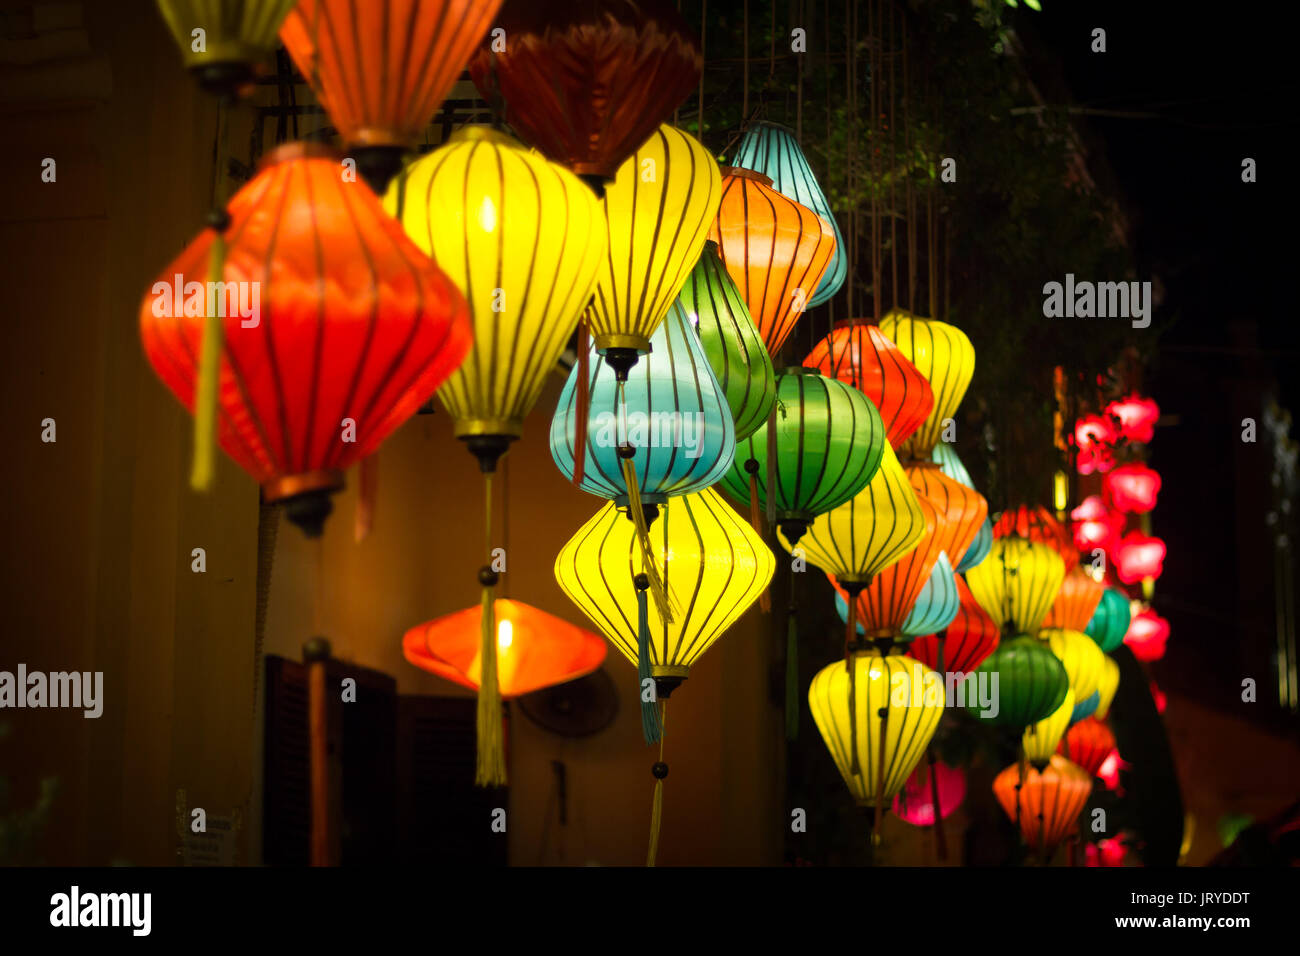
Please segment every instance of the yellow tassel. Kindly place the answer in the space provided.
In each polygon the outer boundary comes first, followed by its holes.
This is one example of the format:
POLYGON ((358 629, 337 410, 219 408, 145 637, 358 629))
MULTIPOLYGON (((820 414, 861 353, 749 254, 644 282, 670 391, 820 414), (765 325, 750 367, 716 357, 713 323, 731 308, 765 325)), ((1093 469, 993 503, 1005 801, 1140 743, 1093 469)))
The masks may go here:
MULTIPOLYGON (((211 485, 214 469, 217 398, 221 355, 223 347, 223 320, 215 314, 215 301, 209 301, 204 324, 200 363, 194 398, 194 443, 191 478, 191 487, 197 491, 206 491, 211 485)), ((223 281, 226 242, 223 234, 217 233, 210 248, 208 275, 210 282, 223 281)))
POLYGON ((628 508, 636 529, 636 533, 642 556, 643 569, 650 582, 649 590, 664 623, 672 623, 673 619, 665 589, 658 571, 641 504, 639 486, 632 458, 624 458, 621 463, 625 484, 628 490, 628 508))
POLYGON ((507 780, 504 759, 503 725, 498 677, 493 588, 484 586, 482 590, 480 663, 481 669, 477 706, 477 759, 476 784, 480 786, 504 786, 507 780))
POLYGON ((654 867, 656 863, 658 845, 662 816, 663 786, 663 780, 656 780, 653 798, 650 837, 647 860, 647 867, 654 867))

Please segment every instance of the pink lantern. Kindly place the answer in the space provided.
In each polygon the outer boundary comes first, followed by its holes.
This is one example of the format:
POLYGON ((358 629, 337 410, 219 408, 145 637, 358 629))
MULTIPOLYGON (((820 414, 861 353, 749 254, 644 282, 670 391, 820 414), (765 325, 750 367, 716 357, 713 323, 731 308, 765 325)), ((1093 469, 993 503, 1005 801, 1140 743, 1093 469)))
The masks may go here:
POLYGON ((1163 657, 1170 632, 1169 622, 1152 610, 1146 609, 1133 616, 1124 640, 1138 660, 1146 662, 1157 660, 1163 657))
POLYGON ((1091 867, 1118 867, 1123 866, 1126 852, 1126 848, 1120 837, 1099 840, 1096 844, 1088 843, 1086 850, 1086 866, 1091 867))
POLYGON ((1099 495, 1090 495, 1070 514, 1075 547, 1087 558, 1097 547, 1108 553, 1114 552, 1119 543, 1119 536, 1125 522, 1123 515, 1109 509, 1099 495))
POLYGON ((1156 579, 1162 574, 1164 559, 1166 555, 1166 545, 1160 538, 1143 534, 1137 531, 1130 531, 1121 541, 1114 555, 1115 568, 1120 581, 1126 584, 1132 584, 1147 578, 1156 579))
POLYGON ((1077 467, 1080 474, 1086 475, 1094 472, 1105 473, 1114 467, 1114 445, 1120 436, 1111 418, 1095 415, 1087 415, 1078 419, 1075 424, 1074 441, 1079 450, 1077 467))
POLYGON ((1167 696, 1158 686, 1153 679, 1150 683, 1150 691, 1158 713, 1162 716, 1165 712, 1167 704, 1167 696))
POLYGON ((961 803, 964 798, 966 789, 964 774, 960 768, 950 767, 941 760, 936 760, 932 765, 924 761, 919 764, 908 778, 903 789, 894 799, 893 810, 898 817, 911 824, 918 826, 932 826, 935 821, 933 794, 930 771, 934 770, 936 775, 942 818, 946 819, 961 803))
POLYGON ((1120 772, 1129 768, 1129 764, 1122 759, 1118 750, 1113 750, 1103 763, 1097 772, 1097 776, 1101 779, 1106 788, 1115 792, 1119 793, 1120 772))
POLYGON ((1151 511, 1155 506, 1162 482, 1161 477, 1156 471, 1141 463, 1132 463, 1115 468, 1104 478, 1104 488, 1113 508, 1120 512, 1140 514, 1151 511))
POLYGON ((1153 399, 1132 395, 1110 403, 1105 413, 1118 421, 1120 434, 1130 442, 1149 443, 1153 437, 1155 424, 1160 414, 1158 405, 1153 399))

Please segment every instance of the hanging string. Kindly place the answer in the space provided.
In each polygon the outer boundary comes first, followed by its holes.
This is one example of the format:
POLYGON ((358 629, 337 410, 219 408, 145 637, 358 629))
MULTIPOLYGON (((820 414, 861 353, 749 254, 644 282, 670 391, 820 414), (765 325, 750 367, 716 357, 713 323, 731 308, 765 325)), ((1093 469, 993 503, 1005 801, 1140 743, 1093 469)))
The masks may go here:
POLYGON ((616 383, 615 405, 619 429, 618 455, 620 459, 620 468, 627 494, 627 512, 634 524, 636 541, 641 555, 643 572, 647 575, 650 591, 663 622, 671 623, 673 619, 664 585, 660 576, 648 532, 648 526, 640 495, 639 480, 636 473, 634 458, 637 449, 627 442, 625 382, 619 379, 616 383))
POLYGON ((703 142, 704 130, 703 116, 704 94, 704 83, 706 58, 707 0, 702 0, 700 35, 700 44, 702 65, 699 82, 697 110, 697 137, 703 142))
MULTIPOLYGON (((500 468, 502 475, 502 551, 505 556, 507 569, 510 553, 509 532, 510 527, 509 504, 509 456, 502 458, 500 468)), ((502 588, 503 598, 509 598, 510 592, 509 577, 507 572, 502 588)))
POLYGON ((485 500, 485 550, 489 561, 478 571, 481 590, 480 677, 476 716, 477 750, 476 783, 480 786, 503 786, 506 782, 504 754, 504 733, 500 692, 497 667, 497 644, 494 591, 499 575, 491 566, 492 473, 484 473, 485 500))
POLYGON ((856 50, 856 35, 850 24, 856 23, 856 11, 852 0, 845 0, 845 32, 846 54, 845 59, 846 99, 850 113, 850 120, 848 124, 846 148, 847 162, 847 191, 850 203, 850 212, 848 252, 850 266, 846 300, 849 316, 854 315, 854 287, 853 276, 856 266, 857 244, 857 210, 856 181, 857 111, 855 74, 856 50))
POLYGON ((797 628, 797 601, 794 575, 790 575, 790 589, 787 610, 786 675, 786 697, 785 701, 786 737, 788 741, 797 740, 800 720, 799 701, 799 670, 797 628))
POLYGON ((880 306, 882 279, 881 273, 879 205, 876 186, 878 182, 876 120, 878 113, 879 87, 879 67, 876 49, 878 34, 876 23, 879 3, 868 3, 868 27, 871 35, 868 47, 868 69, 870 80, 869 102, 870 114, 869 142, 871 151, 870 160, 870 188, 871 218, 870 263, 872 282, 873 316, 877 324, 881 316, 880 306))
MULTIPOLYGON (((652 767, 652 774, 656 780, 652 804, 650 835, 647 856, 647 867, 654 867, 656 862, 662 819, 663 789, 665 779, 668 774, 668 766, 664 759, 664 735, 662 731, 659 740, 659 760, 652 767)), ((661 729, 666 726, 666 700, 659 700, 659 721, 661 729)))
MULTIPOLYGON (((803 79, 805 54, 800 54, 797 59, 796 94, 796 138, 802 145, 803 139, 803 79)), ((806 22, 806 9, 804 0, 799 0, 798 16, 801 24, 806 22)))
POLYGON ((374 452, 361 460, 358 467, 359 477, 359 485, 357 506, 354 515, 354 540, 359 543, 369 536, 373 526, 377 495, 378 473, 378 453, 374 452))
POLYGON ((660 740, 662 730, 657 709, 657 695, 646 699, 647 681, 653 681, 650 659, 650 641, 647 591, 649 587, 649 580, 646 574, 638 573, 634 578, 638 615, 638 695, 641 702, 641 711, 643 738, 648 745, 660 740))
POLYGON ((889 711, 888 706, 881 706, 879 710, 880 725, 878 773, 875 804, 876 808, 875 818, 873 822, 873 840, 878 836, 884 814, 885 766, 885 757, 889 711))
POLYGON ((850 730, 850 771, 852 775, 860 775, 861 771, 858 750, 858 736, 856 712, 856 662, 854 649, 857 623, 856 608, 859 590, 855 591, 851 586, 846 588, 848 595, 846 622, 845 653, 846 668, 849 676, 848 699, 848 707, 850 730))
POLYGON ((577 363, 578 369, 575 402, 575 427, 573 484, 580 487, 583 481, 587 446, 590 403, 589 330, 585 312, 579 323, 577 337, 577 363))

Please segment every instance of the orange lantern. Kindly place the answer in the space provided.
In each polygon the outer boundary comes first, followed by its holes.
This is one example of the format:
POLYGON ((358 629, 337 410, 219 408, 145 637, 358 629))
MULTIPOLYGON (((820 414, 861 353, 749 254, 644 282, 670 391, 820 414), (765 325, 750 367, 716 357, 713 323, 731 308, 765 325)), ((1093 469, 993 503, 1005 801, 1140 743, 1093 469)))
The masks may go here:
POLYGON ((1089 572, 1077 566, 1068 572, 1051 608, 1041 624, 1042 628, 1055 628, 1082 631, 1086 629, 1102 599, 1106 585, 1093 578, 1089 572))
POLYGON ((984 523, 988 513, 987 501, 972 488, 945 475, 938 464, 931 460, 905 462, 905 470, 912 486, 918 495, 927 498, 937 509, 944 523, 941 546, 954 566, 959 564, 984 523))
POLYGON ((719 255, 743 298, 770 354, 775 357, 805 309, 834 255, 835 243, 833 227, 813 211, 772 189, 772 179, 750 170, 723 167, 722 198, 717 217, 709 236, 719 246, 719 255))
POLYGON ((1000 515, 993 528, 994 538, 1016 536, 1048 545, 1062 557, 1067 568, 1073 568, 1080 560, 1069 531, 1052 513, 1042 506, 1030 507, 1023 505, 1007 510, 1000 515))
POLYGON ((994 779, 993 790, 1005 813, 1018 824, 1025 841, 1032 850, 1040 851, 1046 861, 1065 836, 1071 832, 1091 793, 1092 783, 1090 775, 1077 765, 1058 755, 1053 755, 1048 766, 1041 771, 1028 764, 1023 768, 1018 764, 1009 765, 994 779))
POLYGON ((1113 733, 1105 722, 1094 717, 1088 717, 1073 724, 1058 746, 1058 753, 1079 766, 1091 776, 1096 776, 1105 762, 1116 749, 1116 740, 1113 733))
MULTIPOLYGON (((605 660, 607 645, 601 637, 527 604, 509 599, 496 599, 494 612, 497 636, 497 675, 502 699, 509 699, 585 676, 596 670, 605 660)), ((403 653, 410 664, 477 691, 481 680, 481 605, 476 605, 409 629, 403 638, 403 653)))
POLYGON ((942 633, 917 638, 907 648, 907 653, 941 673, 971 673, 1000 645, 1000 631, 996 623, 974 598, 962 575, 955 575, 960 605, 958 615, 942 633))

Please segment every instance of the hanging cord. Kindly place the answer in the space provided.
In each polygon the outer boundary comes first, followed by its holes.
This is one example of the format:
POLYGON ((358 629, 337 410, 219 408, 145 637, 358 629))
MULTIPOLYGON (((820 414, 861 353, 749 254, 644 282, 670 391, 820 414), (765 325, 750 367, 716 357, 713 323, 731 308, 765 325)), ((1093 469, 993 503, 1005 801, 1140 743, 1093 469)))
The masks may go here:
POLYGON ((634 523, 635 535, 641 553, 643 573, 647 575, 650 591, 662 620, 666 623, 672 623, 673 619, 663 582, 659 574, 648 532, 648 526, 640 495, 640 487, 636 472, 634 457, 637 449, 626 441, 626 411, 624 381, 617 381, 616 386, 615 404, 620 428, 620 442, 617 453, 621 461, 621 470, 627 492, 627 502, 628 514, 634 523))
POLYGON ((491 567, 492 473, 484 473, 485 500, 485 549, 489 562, 481 567, 478 574, 481 590, 480 678, 476 715, 477 747, 476 783, 480 786, 504 786, 507 780, 504 756, 504 729, 497 663, 497 644, 494 591, 500 575, 491 567))
MULTIPOLYGON (((203 328, 200 363, 194 394, 194 428, 192 465, 190 483, 195 491, 205 492, 211 487, 215 466, 215 442, 217 426, 219 377, 224 335, 224 321, 218 314, 216 295, 207 295, 203 328)), ((223 97, 218 104, 218 127, 213 189, 213 207, 207 218, 208 226, 216 232, 210 247, 207 275, 210 283, 224 282, 226 250, 225 232, 230 228, 230 217, 225 204, 225 176, 229 145, 228 113, 233 104, 233 98, 223 97)))
POLYGON ((845 60, 846 100, 849 110, 846 150, 847 159, 846 190, 850 201, 848 253, 850 267, 846 295, 847 307, 850 318, 854 313, 854 286, 853 275, 856 270, 858 207, 856 191, 857 121, 856 85, 854 81, 855 47, 856 37, 850 27, 854 20, 855 12, 852 0, 845 0, 845 60))
POLYGON ((798 605, 794 574, 791 573, 789 599, 787 608, 786 647, 786 667, 785 728, 787 741, 795 741, 798 737, 800 718, 799 694, 800 686, 797 622, 798 605))
POLYGON ((641 702, 641 713, 643 737, 647 745, 660 741, 662 730, 657 705, 657 693, 647 700, 646 693, 647 681, 653 682, 650 658, 650 636, 649 632, 647 591, 649 587, 649 580, 647 574, 639 573, 634 577, 638 615, 638 696, 641 702))
MULTIPOLYGON (((758 492, 758 473, 761 466, 755 458, 750 458, 744 463, 744 468, 749 478, 750 506, 750 518, 753 529, 758 536, 763 537, 763 525, 758 492)), ((762 589, 759 596, 759 604, 761 612, 765 614, 770 612, 771 608, 770 593, 770 584, 762 589)))
POLYGON ((862 775, 858 751, 857 702, 856 687, 856 656, 857 602, 863 586, 859 584, 848 584, 844 587, 848 595, 846 619, 845 650, 845 663, 849 678, 848 695, 848 709, 850 729, 850 773, 855 776, 862 775))
POLYGON ((876 809, 875 818, 873 822, 873 841, 878 837, 884 813, 885 768, 885 759, 889 713, 889 709, 887 704, 879 708, 880 724, 878 774, 875 803, 876 809))
POLYGON ((277 504, 261 501, 259 507, 255 610, 255 631, 254 638, 255 648, 253 682, 253 705, 256 712, 262 667, 265 632, 275 552, 281 509, 277 504))
POLYGON ((702 0, 700 35, 701 64, 697 108, 697 138, 703 143, 704 131, 704 83, 706 60, 707 0, 702 0))
MULTIPOLYGON (((663 792, 664 782, 669 769, 664 759, 664 736, 662 732, 659 741, 659 759, 652 767, 652 774, 656 780, 652 804, 651 823, 646 867, 654 867, 656 863, 662 819, 663 792)), ((666 700, 659 700, 659 721, 661 728, 666 727, 666 700)))
POLYGON ((743 0, 743 30, 742 73, 742 110, 741 117, 742 125, 748 122, 749 114, 749 49, 750 45, 749 20, 749 0, 743 0))
POLYGON ((903 99, 906 164, 906 216, 908 283, 907 310, 915 314, 916 308, 917 274, 917 233, 915 219, 917 212, 913 174, 915 162, 915 152, 912 136, 910 107, 911 89, 908 43, 907 20, 904 16, 902 30, 903 99))

